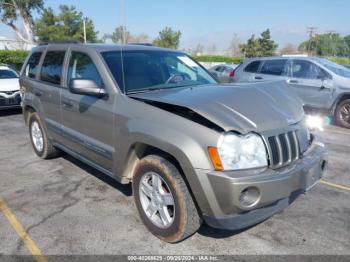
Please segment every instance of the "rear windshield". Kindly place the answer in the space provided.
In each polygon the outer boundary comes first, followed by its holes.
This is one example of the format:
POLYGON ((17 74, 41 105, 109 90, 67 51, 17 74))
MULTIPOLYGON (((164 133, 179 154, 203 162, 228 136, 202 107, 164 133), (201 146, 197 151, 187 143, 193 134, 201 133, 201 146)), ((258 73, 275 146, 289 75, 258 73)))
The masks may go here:
POLYGON ((7 69, 0 69, 0 79, 9 79, 18 78, 18 74, 13 70, 7 69))
POLYGON ((126 93, 133 93, 164 89, 217 83, 215 79, 204 69, 196 62, 182 53, 162 51, 137 50, 139 51, 113 51, 103 52, 102 55, 120 88, 126 93))

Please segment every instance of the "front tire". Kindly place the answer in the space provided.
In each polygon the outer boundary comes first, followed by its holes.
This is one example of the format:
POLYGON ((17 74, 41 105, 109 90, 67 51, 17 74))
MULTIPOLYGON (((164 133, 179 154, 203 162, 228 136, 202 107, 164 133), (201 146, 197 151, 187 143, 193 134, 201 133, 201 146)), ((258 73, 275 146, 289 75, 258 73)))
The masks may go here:
POLYGON ((37 113, 35 112, 34 112, 30 114, 29 119, 29 129, 30 139, 34 150, 36 154, 40 157, 44 159, 48 159, 57 156, 59 152, 59 150, 55 148, 49 140, 47 134, 39 117, 37 113))
POLYGON ((336 123, 339 126, 350 129, 350 99, 346 99, 346 100, 341 101, 338 105, 336 109, 335 115, 336 123))
POLYGON ((162 240, 171 243, 176 243, 194 234, 199 228, 202 222, 194 202, 185 182, 177 169, 172 163, 161 157, 153 155, 149 155, 142 159, 138 165, 133 180, 133 191, 136 205, 141 218, 143 222, 150 232, 162 240))

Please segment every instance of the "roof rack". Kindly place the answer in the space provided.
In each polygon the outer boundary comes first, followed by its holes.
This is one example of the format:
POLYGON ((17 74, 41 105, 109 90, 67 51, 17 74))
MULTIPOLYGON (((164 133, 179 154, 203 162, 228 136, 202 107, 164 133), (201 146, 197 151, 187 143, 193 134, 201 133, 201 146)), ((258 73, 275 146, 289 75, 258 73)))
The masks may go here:
POLYGON ((130 45, 136 45, 149 46, 155 46, 153 44, 149 43, 127 43, 130 45))
POLYGON ((41 42, 40 41, 39 46, 53 44, 79 44, 83 43, 77 40, 70 40, 68 41, 57 41, 45 42, 41 42))

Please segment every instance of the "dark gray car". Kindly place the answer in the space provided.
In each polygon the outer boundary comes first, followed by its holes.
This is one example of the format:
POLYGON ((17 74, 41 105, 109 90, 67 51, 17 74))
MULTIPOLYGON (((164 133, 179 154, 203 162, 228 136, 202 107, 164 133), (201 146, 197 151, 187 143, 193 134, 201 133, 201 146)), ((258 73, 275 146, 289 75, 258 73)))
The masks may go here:
POLYGON ((286 87, 295 91, 302 100, 306 109, 325 113, 333 116, 337 124, 343 127, 350 128, 350 69, 332 62, 324 58, 312 57, 269 57, 263 58, 248 59, 235 70, 235 76, 232 82, 255 82, 262 81, 281 80, 287 83, 286 87))
POLYGON ((124 184, 132 183, 136 206, 143 222, 152 233, 164 241, 178 242, 196 232, 203 221, 214 227, 228 229, 245 228, 264 220, 288 206, 297 196, 311 188, 320 178, 326 165, 326 152, 323 144, 305 127, 304 114, 300 100, 282 88, 280 83, 265 83, 231 86, 219 85, 206 70, 182 52, 139 45, 113 45, 51 44, 38 47, 32 50, 21 72, 20 82, 23 95, 23 106, 24 118, 29 127, 30 138, 36 155, 46 159, 55 156, 61 150, 66 152, 124 184))

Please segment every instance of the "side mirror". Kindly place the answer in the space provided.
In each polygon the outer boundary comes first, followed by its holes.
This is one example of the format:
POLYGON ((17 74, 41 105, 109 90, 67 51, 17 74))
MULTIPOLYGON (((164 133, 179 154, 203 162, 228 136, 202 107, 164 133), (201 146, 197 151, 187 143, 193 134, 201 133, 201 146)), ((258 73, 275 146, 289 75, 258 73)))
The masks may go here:
POLYGON ((326 89, 331 90, 333 85, 331 79, 332 78, 323 78, 322 81, 321 90, 322 90, 326 89))
POLYGON ((71 79, 69 83, 69 89, 71 93, 83 95, 88 95, 97 97, 101 98, 107 96, 105 89, 101 88, 94 80, 88 79, 71 79))

